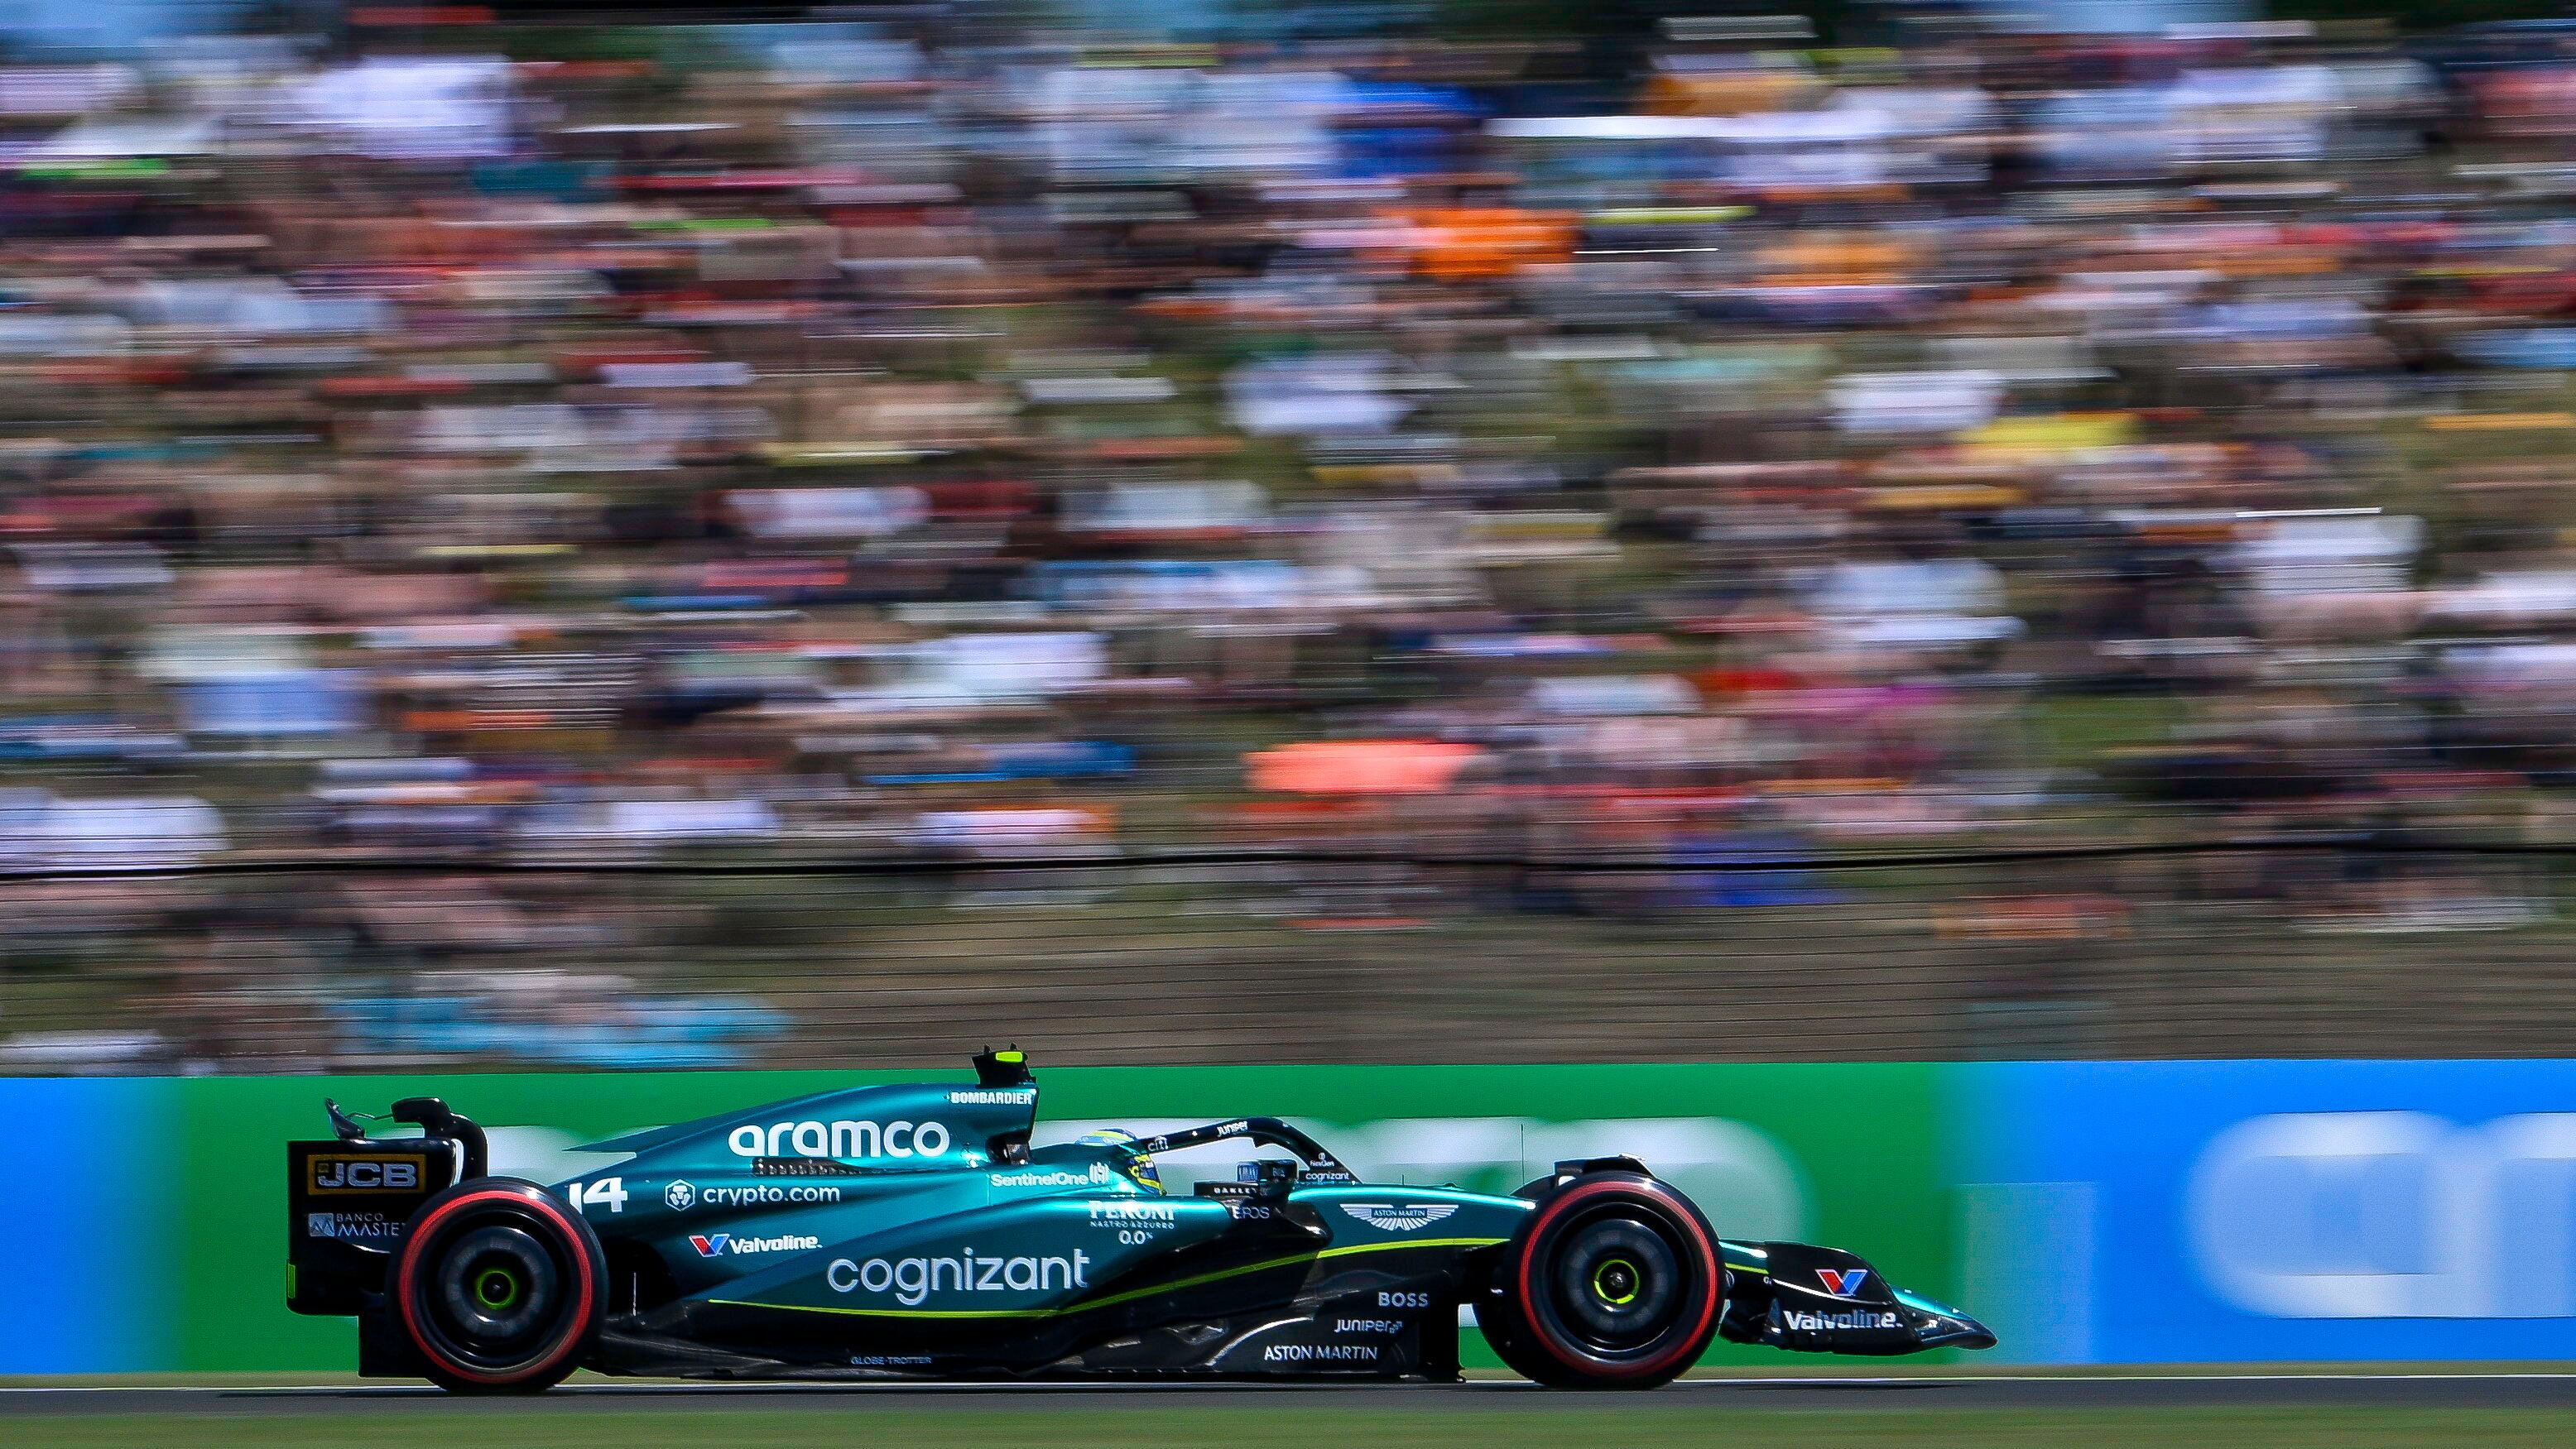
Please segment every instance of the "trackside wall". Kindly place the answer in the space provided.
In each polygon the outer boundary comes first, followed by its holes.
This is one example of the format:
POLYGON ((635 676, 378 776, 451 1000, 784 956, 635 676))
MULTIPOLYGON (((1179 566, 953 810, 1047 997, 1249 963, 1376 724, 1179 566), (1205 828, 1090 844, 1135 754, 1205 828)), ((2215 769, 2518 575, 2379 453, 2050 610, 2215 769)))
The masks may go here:
MULTIPOLYGON (((1040 1142, 1108 1123, 1145 1131, 1257 1112, 1293 1117, 1379 1179, 1507 1191, 1562 1156, 1632 1151, 1686 1188, 1729 1236, 1803 1238, 1860 1251, 1895 1282, 1959 1302, 2004 1336, 1996 1356, 2039 1363, 2576 1357, 2576 1062, 2245 1062, 1068 1068, 1043 1071, 1040 1142)), ((495 1170, 552 1181, 599 1165, 570 1148, 598 1137, 831 1087, 921 1078, 912 1071, 143 1079, 0 1079, 0 1223, 21 1246, 15 1298, 44 1312, 0 1315, 0 1374, 337 1370, 354 1361, 348 1324, 285 1312, 282 1141, 323 1135, 322 1097, 368 1111, 413 1094, 438 1094, 493 1129, 495 1170)), ((1163 1165, 1177 1192, 1196 1176, 1232 1176, 1228 1160, 1195 1155, 1163 1165)), ((1713 1363, 1778 1362, 1771 1352, 1722 1346, 1713 1363)))

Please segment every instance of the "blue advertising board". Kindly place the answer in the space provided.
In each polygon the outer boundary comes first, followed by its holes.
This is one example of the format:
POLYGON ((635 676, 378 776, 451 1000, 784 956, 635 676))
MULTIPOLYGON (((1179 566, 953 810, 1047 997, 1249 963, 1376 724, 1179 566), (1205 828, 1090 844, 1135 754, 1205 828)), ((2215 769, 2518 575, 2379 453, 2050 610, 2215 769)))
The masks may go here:
POLYGON ((2023 1361, 2110 1362, 2527 1359, 2576 1357, 2576 1062, 2562 1061, 2263 1061, 2000 1063, 1964 1068, 1953 1081, 1953 1156, 1962 1213, 1963 1291, 2023 1361))
MULTIPOLYGON (((1064 1115, 1137 1124, 1153 1111, 1223 1112, 1247 1101, 1282 1102, 1334 1125, 1333 1140, 1443 1181, 1489 1158, 1503 1183, 1527 1168, 1513 1159, 1599 1136, 1620 1121, 1646 1156, 1742 1231, 1851 1244, 1892 1275, 1958 1302, 1999 1332, 1998 1358, 2033 1363, 2576 1359, 2576 1061, 2237 1061, 1933 1064, 1838 1068, 1870 1079, 1822 1085, 1819 1067, 1779 1064, 1724 1067, 1066 1069, 1054 1078, 1064 1115), (1374 1121, 1387 1101, 1405 1101, 1417 1117, 1374 1121)), ((0 1225, 10 1242, 37 1245, 13 1267, 8 1301, 45 1310, 0 1316, 0 1375, 341 1366, 351 1342, 344 1324, 284 1313, 279 1142, 315 1128, 325 1092, 358 1102, 451 1088, 495 1121, 495 1162, 551 1181, 566 1147, 608 1129, 683 1118, 722 1100, 763 1100, 811 1088, 804 1074, 499 1075, 472 1079, 1 1080, 0 1225)))
POLYGON ((0 1374, 144 1371, 168 1366, 167 1315, 157 1308, 170 1276, 162 1259, 166 1213, 183 1187, 166 1154, 173 1119, 163 1083, 148 1080, 0 1079, 0 1240, 13 1245, 0 1321, 0 1374))

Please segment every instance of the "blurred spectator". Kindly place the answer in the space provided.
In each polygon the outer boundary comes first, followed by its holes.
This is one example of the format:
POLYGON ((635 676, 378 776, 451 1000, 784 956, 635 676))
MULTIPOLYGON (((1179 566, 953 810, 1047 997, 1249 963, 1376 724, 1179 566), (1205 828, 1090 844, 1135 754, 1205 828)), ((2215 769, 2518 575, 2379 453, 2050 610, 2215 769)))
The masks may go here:
MULTIPOLYGON (((2498 36, 2350 39, 2297 25, 2201 26, 2123 38, 1928 25, 1861 52, 1744 25, 1672 28, 1625 71, 1563 84, 1561 52, 1420 37, 1161 45, 1075 32, 1020 36, 929 6, 877 21, 628 32, 592 60, 508 54, 524 33, 351 24, 346 47, 282 38, 0 66, 0 742, 6 867, 55 874, 283 859, 473 866, 884 860, 908 869, 1202 846, 1778 863, 1819 848, 2157 839, 2246 826, 2562 835, 2576 636, 2564 465, 2576 355, 2576 233, 2560 149, 2576 92, 2552 45, 2498 36)), ((658 894, 575 876, 539 901, 397 875, 325 906, 66 905, 72 919, 164 944, 158 981, 80 998, 12 1060, 209 1061, 498 1055, 601 1064, 737 1060, 788 1022, 728 981, 627 973, 620 953, 755 938, 714 876, 658 894), (101 1031, 119 1000, 159 1024, 101 1031)), ((1645 920, 1676 910, 1857 909, 1855 888, 1783 866, 1738 882, 1489 880, 1430 870, 1294 878, 1287 919, 1337 928, 1520 911, 1645 920)), ((2370 879, 2238 881, 2320 930, 2518 925, 2542 910, 2491 879, 2394 861, 2370 879)), ((2117 890, 2037 881, 1906 918, 1942 937, 2084 940, 2131 928, 2117 890)))

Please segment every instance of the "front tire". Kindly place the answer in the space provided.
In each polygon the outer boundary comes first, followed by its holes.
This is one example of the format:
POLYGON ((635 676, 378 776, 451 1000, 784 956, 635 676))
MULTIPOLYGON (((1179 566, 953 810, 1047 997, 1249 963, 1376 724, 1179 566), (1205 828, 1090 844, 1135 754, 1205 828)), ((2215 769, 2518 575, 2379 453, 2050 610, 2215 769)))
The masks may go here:
POLYGON ((1668 1382, 1695 1364, 1717 1331, 1727 1284, 1714 1233, 1695 1207, 1675 1189, 1640 1172, 1606 1171, 1580 1176, 1543 1200, 1506 1246, 1478 1317, 1489 1341, 1508 1367, 1540 1383, 1564 1388, 1651 1388, 1668 1382))
POLYGON ((412 1216, 392 1273, 393 1318, 433 1382, 455 1393, 539 1393, 570 1375, 590 1347, 605 1316, 606 1258, 596 1235, 580 1217, 534 1182, 486 1177, 451 1187, 427 1200, 412 1216))

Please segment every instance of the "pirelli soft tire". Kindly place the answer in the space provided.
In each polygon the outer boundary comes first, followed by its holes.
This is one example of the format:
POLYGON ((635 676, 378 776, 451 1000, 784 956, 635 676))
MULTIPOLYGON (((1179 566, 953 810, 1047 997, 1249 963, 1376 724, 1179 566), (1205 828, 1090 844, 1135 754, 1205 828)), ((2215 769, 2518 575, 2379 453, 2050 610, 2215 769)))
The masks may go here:
POLYGON ((485 1177, 453 1186, 428 1199, 412 1215, 390 1277, 392 1315, 401 1335, 419 1355, 429 1379, 452 1392, 478 1394, 536 1393, 558 1383, 582 1363, 605 1317, 606 1261, 595 1231, 562 1201, 533 1182, 485 1177))
POLYGON ((1669 1382, 1695 1364, 1716 1333, 1724 1308, 1726 1277, 1715 1234, 1697 1208, 1672 1187, 1640 1172, 1604 1171, 1579 1176, 1543 1199, 1505 1246, 1478 1314, 1485 1336, 1508 1366, 1539 1383, 1566 1388, 1651 1388, 1669 1382))

